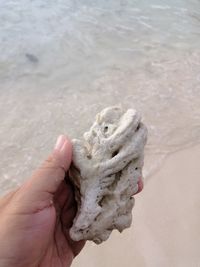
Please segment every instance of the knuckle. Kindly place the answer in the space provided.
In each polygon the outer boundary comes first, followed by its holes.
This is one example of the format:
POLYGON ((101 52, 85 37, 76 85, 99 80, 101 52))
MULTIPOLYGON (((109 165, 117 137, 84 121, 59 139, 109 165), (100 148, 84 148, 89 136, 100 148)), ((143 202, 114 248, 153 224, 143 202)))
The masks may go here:
POLYGON ((45 161, 43 165, 41 167, 42 169, 46 169, 51 170, 57 172, 58 172, 62 175, 65 175, 65 169, 60 162, 58 158, 52 155, 50 155, 45 161))

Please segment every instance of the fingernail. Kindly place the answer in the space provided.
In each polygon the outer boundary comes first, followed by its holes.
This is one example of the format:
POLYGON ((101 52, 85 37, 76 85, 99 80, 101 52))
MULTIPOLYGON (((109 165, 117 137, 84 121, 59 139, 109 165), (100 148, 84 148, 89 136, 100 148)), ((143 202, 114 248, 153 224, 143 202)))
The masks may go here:
POLYGON ((61 151, 63 146, 66 141, 66 137, 64 135, 60 135, 57 140, 55 145, 54 149, 59 150, 61 151))
POLYGON ((137 184, 138 184, 138 193, 142 191, 144 186, 143 183, 142 178, 140 178, 137 184))
POLYGON ((55 158, 59 161, 60 166, 62 166, 65 170, 66 172, 69 168, 71 163, 72 157, 72 144, 68 138, 64 135, 60 135, 58 138, 54 148, 53 154, 55 158))

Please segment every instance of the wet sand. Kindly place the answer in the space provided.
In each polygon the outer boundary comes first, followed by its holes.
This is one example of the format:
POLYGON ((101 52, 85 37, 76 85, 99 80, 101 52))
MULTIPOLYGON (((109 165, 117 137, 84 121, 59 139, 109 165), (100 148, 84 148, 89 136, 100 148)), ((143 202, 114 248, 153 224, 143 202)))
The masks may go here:
POLYGON ((159 171, 151 178, 146 183, 145 188, 141 194, 136 197, 136 204, 133 213, 133 223, 132 227, 121 234, 114 232, 108 241, 98 246, 89 241, 86 246, 79 256, 74 262, 73 267, 79 267, 83 266, 92 267, 122 267, 131 267, 133 266, 142 267, 146 266, 151 267, 169 266, 184 267, 188 266, 193 267, 200 266, 200 170, 200 145, 178 152, 168 157, 159 171))

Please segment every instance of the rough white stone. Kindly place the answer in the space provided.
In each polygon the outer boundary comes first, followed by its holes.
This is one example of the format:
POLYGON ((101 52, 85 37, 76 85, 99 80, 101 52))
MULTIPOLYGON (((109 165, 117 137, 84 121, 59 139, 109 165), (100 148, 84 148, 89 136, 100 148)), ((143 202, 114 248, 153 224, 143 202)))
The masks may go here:
POLYGON ((134 109, 129 109, 125 112, 119 107, 108 107, 96 115, 96 120, 89 131, 84 134, 84 141, 73 139, 73 163, 70 169, 70 178, 75 187, 75 196, 78 206, 78 210, 69 234, 74 241, 83 240, 92 240, 98 244, 107 239, 111 233, 113 229, 118 229, 120 232, 131 225, 132 217, 131 211, 134 205, 134 201, 133 194, 138 191, 138 187, 137 183, 142 174, 144 148, 147 137, 147 129, 141 121, 140 115, 134 109))

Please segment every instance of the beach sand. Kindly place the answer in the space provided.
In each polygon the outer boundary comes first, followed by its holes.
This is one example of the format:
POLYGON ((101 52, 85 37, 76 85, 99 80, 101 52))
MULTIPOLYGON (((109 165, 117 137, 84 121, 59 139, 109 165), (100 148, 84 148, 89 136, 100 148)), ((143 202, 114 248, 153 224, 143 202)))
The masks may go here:
POLYGON ((126 230, 121 234, 114 232, 108 241, 98 246, 89 241, 85 248, 73 263, 73 267, 80 267, 84 266, 91 267, 130 267, 134 266, 141 267, 146 266, 151 267, 170 266, 183 267, 187 266, 194 267, 200 266, 200 161, 200 145, 176 153, 169 156, 164 163, 159 171, 146 182, 143 192, 136 196, 136 203, 133 212, 133 223, 131 228, 126 230))
POLYGON ((1 0, 0 6, 0 94, 0 196, 22 184, 50 153, 58 135, 62 133, 72 138, 81 138, 82 134, 90 127, 96 114, 105 107, 122 104, 123 108, 133 108, 140 112, 149 132, 146 153, 145 177, 154 172, 146 181, 144 191, 136 196, 132 227, 121 234, 114 231, 108 241, 98 246, 90 241, 73 263, 74 267, 200 267, 200 145, 191 146, 200 142, 200 0, 146 0, 124 1, 120 0, 82 1, 65 0, 53 1, 1 0), (160 163, 167 154, 170 155, 160 167, 160 163), (182 151, 171 154, 179 149, 182 151), (192 146, 186 150, 182 149, 192 146), (160 169, 156 172, 158 165, 160 169))

